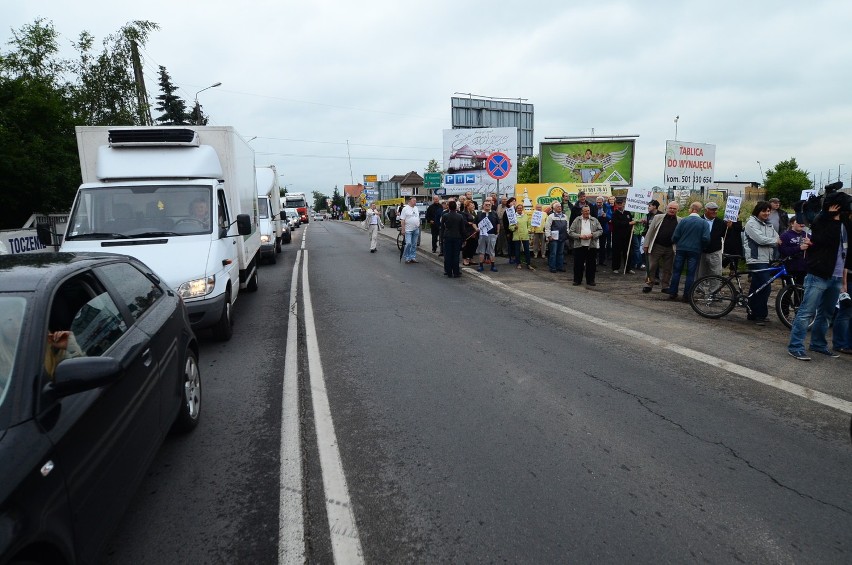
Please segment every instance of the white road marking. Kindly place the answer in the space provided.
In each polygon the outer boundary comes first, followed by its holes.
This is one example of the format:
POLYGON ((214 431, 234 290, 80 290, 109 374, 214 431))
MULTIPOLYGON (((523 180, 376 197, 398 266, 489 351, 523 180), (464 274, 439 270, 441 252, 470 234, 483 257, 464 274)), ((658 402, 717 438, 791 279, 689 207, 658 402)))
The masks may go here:
POLYGON ((280 487, 278 564, 301 564, 305 563, 303 483, 300 436, 301 438, 298 384, 298 331, 297 298, 299 267, 302 251, 298 250, 296 255, 291 281, 283 386, 280 456, 280 487))
POLYGON ((311 393, 318 448, 334 559, 335 563, 356 564, 364 563, 360 539, 351 506, 351 502, 341 460, 327 395, 312 308, 308 270, 308 254, 306 250, 302 271, 302 282, 306 341, 311 387, 311 393))
POLYGON ((301 250, 305 250, 306 249, 305 244, 306 246, 306 238, 308 229, 308 225, 306 224, 305 228, 302 235, 301 250))
POLYGON ((671 351, 693 360, 700 361, 723 370, 775 388, 848 414, 852 414, 852 402, 818 391, 724 360, 720 359, 686 347, 670 343, 666 340, 649 336, 641 332, 593 316, 530 294, 524 293, 490 277, 473 271, 472 274, 489 283, 515 295, 532 301, 638 340, 644 341, 659 348, 671 351))

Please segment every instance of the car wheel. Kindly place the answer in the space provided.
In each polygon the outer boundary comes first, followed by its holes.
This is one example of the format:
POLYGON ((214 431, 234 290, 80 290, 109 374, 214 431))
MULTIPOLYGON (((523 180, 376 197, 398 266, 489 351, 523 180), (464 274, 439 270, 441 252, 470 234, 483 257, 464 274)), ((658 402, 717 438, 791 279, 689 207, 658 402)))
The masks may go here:
MULTIPOLYGON (((246 286, 246 290, 250 292, 257 292, 259 285, 259 279, 258 270, 256 267, 251 278, 248 282, 246 286)), ((273 257, 274 260, 274 254, 273 257)))
POLYGON ((280 250, 278 251, 273 251, 268 257, 269 263, 272 264, 276 264, 277 262, 277 258, 276 253, 281 251, 280 250))
POLYGON ((284 237, 283 242, 286 244, 290 244, 292 239, 292 237, 290 233, 289 233, 284 237))
POLYGON ((182 377, 182 391, 181 406, 173 426, 173 431, 179 433, 186 433, 194 429, 198 424, 201 412, 202 387, 200 371, 195 351, 188 349, 186 355, 182 377))
POLYGON ((216 339, 220 341, 229 341, 233 333, 231 307, 230 293, 226 293, 225 301, 220 318, 213 328, 213 333, 216 339))

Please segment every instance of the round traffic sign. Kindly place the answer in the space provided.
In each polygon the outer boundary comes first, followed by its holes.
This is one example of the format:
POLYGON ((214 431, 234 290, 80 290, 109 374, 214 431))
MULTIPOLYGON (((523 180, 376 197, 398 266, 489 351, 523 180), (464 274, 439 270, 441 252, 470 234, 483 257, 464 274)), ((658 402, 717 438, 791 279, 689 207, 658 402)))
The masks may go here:
POLYGON ((499 180, 507 177, 511 169, 511 161, 507 155, 501 152, 495 152, 488 156, 486 163, 486 172, 493 178, 499 180))

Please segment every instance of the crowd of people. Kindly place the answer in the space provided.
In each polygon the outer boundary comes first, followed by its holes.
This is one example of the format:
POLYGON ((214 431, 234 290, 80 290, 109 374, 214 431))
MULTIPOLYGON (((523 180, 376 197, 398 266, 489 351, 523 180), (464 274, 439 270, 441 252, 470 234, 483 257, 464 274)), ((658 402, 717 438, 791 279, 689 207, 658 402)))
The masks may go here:
MULTIPOLYGON (((796 360, 810 360, 803 345, 810 321, 814 319, 809 350, 829 357, 852 353, 852 338, 849 333, 852 302, 848 297, 847 274, 851 264, 847 254, 850 214, 841 210, 843 204, 826 196, 821 212, 806 231, 804 223, 781 208, 778 199, 757 202, 745 222, 720 219, 718 202, 692 202, 687 215, 681 218, 679 203, 670 201, 662 212, 659 201, 650 200, 645 216, 626 211, 624 198, 598 196, 593 202, 581 191, 575 203, 565 197, 544 207, 538 203, 529 208, 512 197, 486 196, 481 209, 470 193, 444 200, 436 195, 424 216, 431 233, 431 251, 444 258, 444 275, 455 279, 461 276, 460 265, 498 272, 497 258, 504 257, 518 269, 536 270, 533 259, 545 259, 550 273, 566 272, 566 256, 573 259, 572 285, 597 286, 597 269, 611 263, 612 274, 646 274, 641 292, 651 292, 656 284, 670 300, 686 300, 696 279, 711 274, 720 275, 729 262, 744 259, 749 272, 748 320, 761 327, 768 323, 768 302, 772 285, 765 285, 775 273, 770 264, 784 256, 788 272, 805 291, 791 331, 788 351, 796 360), (825 336, 830 322, 834 321, 833 348, 829 349, 825 336)), ((414 197, 397 214, 406 240, 403 256, 407 264, 415 263, 421 221, 414 197)))

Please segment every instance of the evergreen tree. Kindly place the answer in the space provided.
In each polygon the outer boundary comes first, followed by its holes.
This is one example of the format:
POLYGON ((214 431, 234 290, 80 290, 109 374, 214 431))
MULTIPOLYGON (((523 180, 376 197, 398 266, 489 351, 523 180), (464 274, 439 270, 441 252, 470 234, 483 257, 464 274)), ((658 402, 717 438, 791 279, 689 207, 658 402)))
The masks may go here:
POLYGON ((208 125, 209 118, 203 111, 201 104, 196 101, 192 111, 189 116, 189 123, 196 125, 208 125))
POLYGON ((171 79, 165 67, 159 66, 159 85, 162 93, 156 97, 157 102, 156 109, 163 113, 155 120, 162 125, 186 125, 190 123, 190 117, 186 109, 186 104, 184 100, 175 94, 177 87, 172 84, 171 79))
POLYGON ((439 173, 443 172, 437 160, 433 159, 430 159, 425 170, 425 173, 439 173))
POLYGON ((340 210, 342 211, 346 209, 345 202, 344 198, 343 198, 338 189, 337 185, 335 185, 332 198, 332 204, 339 207, 340 210))

